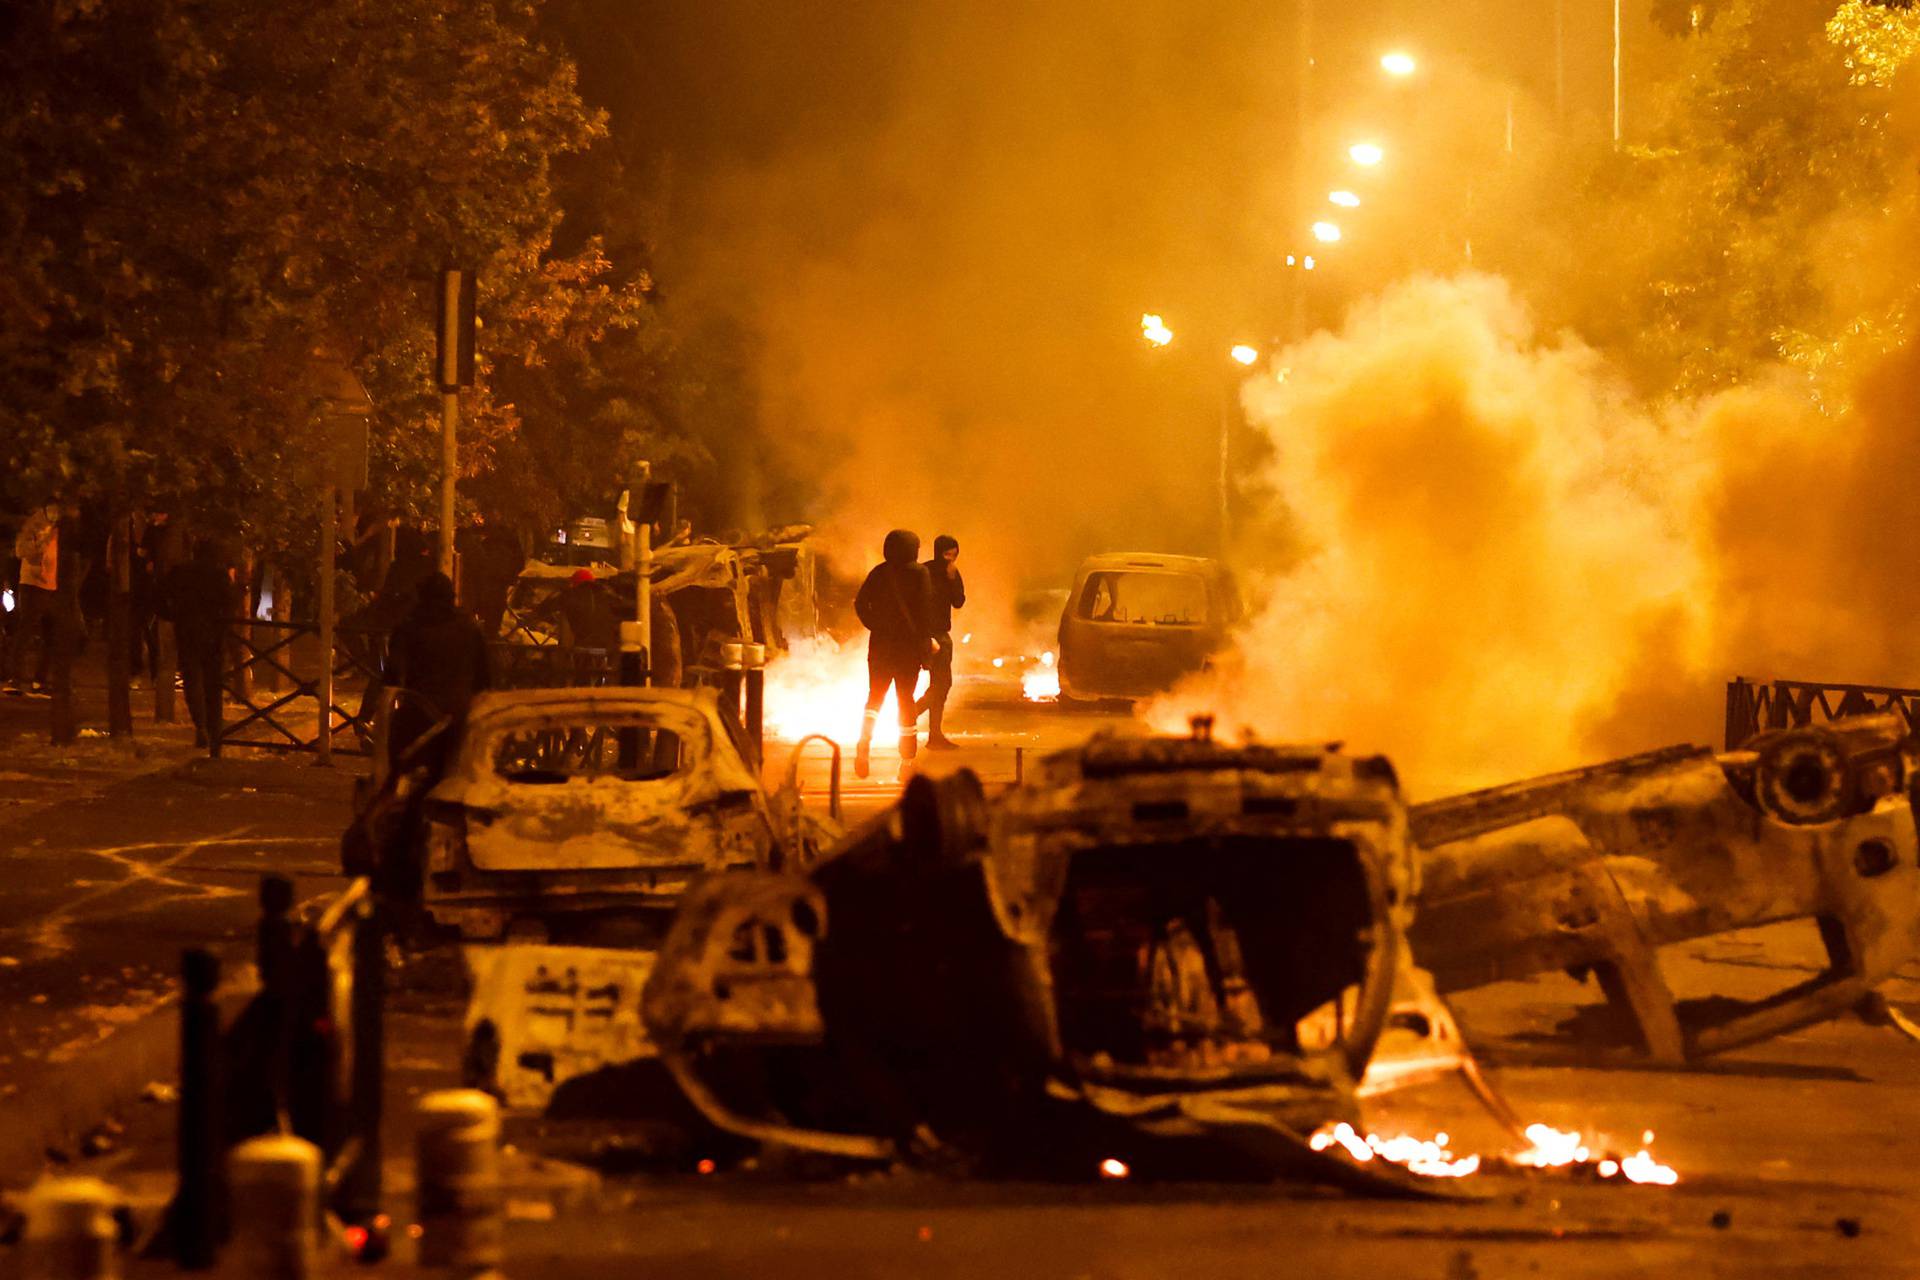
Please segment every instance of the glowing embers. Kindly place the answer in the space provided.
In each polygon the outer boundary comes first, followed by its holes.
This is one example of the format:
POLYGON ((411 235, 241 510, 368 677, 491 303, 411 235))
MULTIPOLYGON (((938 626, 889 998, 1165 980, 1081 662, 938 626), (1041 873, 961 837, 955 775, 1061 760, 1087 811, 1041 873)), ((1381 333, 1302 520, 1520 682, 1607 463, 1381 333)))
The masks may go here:
MULTIPOLYGON (((1590 1170, 1601 1179, 1621 1178, 1636 1184, 1671 1186, 1678 1182, 1677 1171, 1655 1159, 1645 1147, 1626 1157, 1598 1156, 1578 1132, 1566 1132, 1538 1123, 1526 1127, 1525 1136, 1533 1145, 1526 1150, 1506 1157, 1504 1163, 1518 1168, 1590 1170)), ((1431 1177, 1464 1177, 1480 1171, 1483 1161, 1477 1153, 1458 1157, 1449 1148, 1449 1135, 1443 1132, 1428 1140, 1405 1135, 1386 1138, 1371 1133, 1363 1135, 1344 1121, 1318 1129, 1308 1141, 1312 1151, 1323 1152, 1337 1146, 1359 1164, 1378 1158, 1404 1167, 1413 1174, 1431 1177)), ((1643 1144, 1652 1142, 1651 1131, 1642 1135, 1643 1144)))
MULTIPOLYGON (((1512 1156, 1510 1161, 1517 1166, 1537 1168, 1577 1168, 1592 1166, 1596 1174, 1604 1179, 1623 1175, 1629 1182, 1657 1185, 1674 1185, 1678 1180, 1677 1171, 1653 1158, 1644 1145, 1636 1153, 1620 1158, 1605 1156, 1597 1158, 1578 1132, 1560 1131, 1544 1124, 1535 1123, 1526 1127, 1525 1136, 1533 1145, 1528 1150, 1512 1156)), ((1651 1143, 1654 1134, 1649 1130, 1641 1135, 1643 1144, 1651 1143)))
POLYGON ((1025 700, 1033 702, 1054 702, 1058 700, 1061 690, 1055 653, 1046 650, 1040 656, 1038 663, 1027 667, 1022 673, 1022 695, 1025 700))
POLYGON ((1313 1151, 1324 1151, 1336 1144, 1357 1162, 1365 1163, 1377 1158, 1405 1167, 1409 1172, 1428 1177, 1464 1177, 1479 1171, 1481 1159, 1477 1154, 1458 1158, 1448 1149, 1449 1135, 1442 1132, 1429 1141, 1404 1135, 1386 1139, 1374 1134, 1361 1135, 1344 1121, 1323 1128, 1312 1135, 1308 1142, 1313 1151))

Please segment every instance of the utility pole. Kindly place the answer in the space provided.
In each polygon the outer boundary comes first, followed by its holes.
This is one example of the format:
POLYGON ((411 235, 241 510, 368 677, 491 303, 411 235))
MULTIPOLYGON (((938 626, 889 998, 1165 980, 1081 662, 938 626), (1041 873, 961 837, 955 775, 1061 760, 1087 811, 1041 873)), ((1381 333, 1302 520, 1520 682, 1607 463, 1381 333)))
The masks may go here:
POLYGON ((1622 136, 1623 96, 1621 0, 1613 0, 1612 12, 1613 34, 1612 79, 1612 141, 1616 149, 1620 144, 1622 136))
POLYGON ((473 271, 449 267, 441 272, 437 301, 438 358, 437 363, 438 384, 443 397, 438 559, 440 571, 452 577, 455 566, 455 501, 457 474, 457 435, 460 388, 473 386, 474 371, 476 287, 473 271))
MULTIPOLYGON (((1309 221, 1310 209, 1307 190, 1309 168, 1308 155, 1312 101, 1311 88, 1314 69, 1313 46, 1313 0, 1299 0, 1297 12, 1296 48, 1296 129, 1293 178, 1294 234, 1309 221)), ((1309 321, 1307 291, 1310 278, 1306 270, 1307 253, 1303 248, 1295 256, 1289 337, 1295 343, 1305 338, 1309 321)))

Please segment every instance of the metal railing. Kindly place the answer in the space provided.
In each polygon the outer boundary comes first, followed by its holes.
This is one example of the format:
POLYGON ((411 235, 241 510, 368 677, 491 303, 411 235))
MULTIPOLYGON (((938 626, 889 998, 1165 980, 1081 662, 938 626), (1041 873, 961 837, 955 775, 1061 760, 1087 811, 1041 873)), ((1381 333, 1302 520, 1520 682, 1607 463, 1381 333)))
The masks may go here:
POLYGON ((1738 677, 1727 684, 1724 741, 1726 751, 1738 750, 1761 732, 1826 723, 1849 717, 1898 711, 1910 729, 1920 727, 1920 689, 1847 683, 1782 680, 1763 682, 1738 677))

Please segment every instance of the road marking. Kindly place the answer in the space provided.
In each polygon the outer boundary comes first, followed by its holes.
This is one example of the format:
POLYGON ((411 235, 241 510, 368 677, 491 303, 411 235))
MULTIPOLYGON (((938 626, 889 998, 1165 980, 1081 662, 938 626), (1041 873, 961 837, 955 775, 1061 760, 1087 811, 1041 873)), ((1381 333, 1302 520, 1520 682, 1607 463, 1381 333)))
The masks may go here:
MULTIPOLYGON (((163 897, 168 904, 189 898, 206 900, 242 896, 242 891, 226 885, 197 883, 168 873, 191 857, 206 850, 241 845, 293 845, 330 843, 336 836, 249 836, 243 828, 225 834, 181 841, 148 841, 116 846, 65 851, 101 857, 123 869, 123 879, 91 888, 51 909, 30 925, 0 930, 0 937, 12 933, 24 934, 28 951, 44 958, 73 950, 68 926, 77 921, 79 910, 132 885, 177 891, 163 897), (178 849, 170 857, 149 861, 132 855, 158 849, 178 849)), ((138 909, 151 909, 151 902, 138 909)))

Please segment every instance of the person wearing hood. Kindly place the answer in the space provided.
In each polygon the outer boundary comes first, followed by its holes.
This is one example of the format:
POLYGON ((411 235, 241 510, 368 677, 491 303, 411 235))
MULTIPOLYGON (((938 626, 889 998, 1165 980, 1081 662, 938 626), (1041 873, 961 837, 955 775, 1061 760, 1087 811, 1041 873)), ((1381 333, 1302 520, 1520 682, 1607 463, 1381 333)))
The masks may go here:
POLYGON ((232 620, 242 612, 229 563, 217 541, 203 536, 195 543, 191 558, 171 569, 163 584, 169 613, 174 625, 179 672, 195 733, 194 746, 206 746, 217 755, 223 714, 224 654, 232 620))
MULTIPOLYGON (((463 721, 474 694, 492 686, 485 636, 471 617, 456 607, 454 585, 446 574, 436 571, 423 576, 416 588, 413 606, 391 635, 385 675, 388 685, 405 692, 395 705, 389 729, 389 759, 397 762, 415 742, 442 720, 463 721)), ((441 735, 441 750, 451 741, 451 735, 441 735)))
POLYGON ((964 584, 957 566, 959 543, 951 535, 941 534, 933 542, 933 558, 923 564, 930 578, 931 613, 934 647, 928 663, 929 687, 915 710, 927 712, 929 719, 928 748, 934 750, 954 750, 957 746, 943 734, 944 708, 953 684, 954 643, 952 637, 952 612, 965 604, 964 584))
POLYGON ((900 747, 903 774, 911 768, 917 752, 915 690, 921 668, 929 659, 933 644, 933 599, 929 574, 918 561, 921 540, 912 531, 897 529, 887 534, 883 544, 883 562, 872 569, 856 595, 855 612, 870 634, 868 648, 869 692, 855 758, 855 776, 863 778, 869 774, 871 740, 880 709, 890 686, 895 689, 900 725, 900 747))

